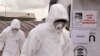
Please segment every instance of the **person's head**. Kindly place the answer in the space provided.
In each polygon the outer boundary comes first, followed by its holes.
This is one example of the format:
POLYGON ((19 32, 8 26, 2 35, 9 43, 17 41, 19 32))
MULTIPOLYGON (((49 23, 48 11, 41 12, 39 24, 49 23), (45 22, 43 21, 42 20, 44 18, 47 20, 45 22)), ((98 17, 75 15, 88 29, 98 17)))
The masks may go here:
POLYGON ((64 5, 59 4, 55 4, 51 6, 48 16, 46 20, 46 23, 48 23, 52 25, 52 27, 53 27, 58 30, 62 30, 68 23, 68 17, 67 10, 62 6, 64 5))
POLYGON ((12 32, 18 32, 20 29, 20 21, 17 19, 13 19, 11 23, 11 28, 12 32))

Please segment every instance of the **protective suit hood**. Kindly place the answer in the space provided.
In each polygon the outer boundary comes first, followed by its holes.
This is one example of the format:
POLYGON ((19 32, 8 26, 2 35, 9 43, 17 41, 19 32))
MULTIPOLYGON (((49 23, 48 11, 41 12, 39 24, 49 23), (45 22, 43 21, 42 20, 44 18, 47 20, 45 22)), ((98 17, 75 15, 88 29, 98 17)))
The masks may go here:
POLYGON ((52 24, 54 23, 54 21, 61 19, 67 20, 68 22, 68 17, 67 10, 65 10, 65 8, 60 4, 55 4, 51 6, 48 16, 46 20, 47 23, 52 24))
POLYGON ((10 27, 11 25, 11 28, 18 28, 19 30, 20 26, 20 21, 18 19, 14 19, 11 23, 10 27))
POLYGON ((52 31, 58 31, 59 32, 63 30, 59 30, 55 29, 54 24, 55 21, 57 20, 61 20, 62 19, 68 21, 69 21, 68 18, 67 10, 64 10, 66 9, 62 6, 64 5, 59 4, 55 4, 51 6, 48 16, 46 20, 46 23, 49 24, 49 29, 50 27, 52 31))

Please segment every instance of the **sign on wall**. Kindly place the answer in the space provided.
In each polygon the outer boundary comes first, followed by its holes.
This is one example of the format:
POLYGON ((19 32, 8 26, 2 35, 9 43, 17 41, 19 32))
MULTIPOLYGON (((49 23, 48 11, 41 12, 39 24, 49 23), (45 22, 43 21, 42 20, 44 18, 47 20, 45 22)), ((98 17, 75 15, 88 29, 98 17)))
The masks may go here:
POLYGON ((96 28, 97 26, 97 22, 98 16, 97 15, 97 11, 74 11, 73 14, 73 27, 77 27, 86 28, 96 28))
POLYGON ((80 43, 89 43, 89 30, 73 30, 71 34, 73 43, 77 44, 80 43))

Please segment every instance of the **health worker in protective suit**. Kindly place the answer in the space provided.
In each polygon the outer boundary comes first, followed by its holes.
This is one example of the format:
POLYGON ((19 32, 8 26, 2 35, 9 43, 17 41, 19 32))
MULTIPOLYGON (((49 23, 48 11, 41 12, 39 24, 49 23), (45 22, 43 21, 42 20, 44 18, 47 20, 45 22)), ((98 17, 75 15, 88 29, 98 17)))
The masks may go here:
POLYGON ((4 29, 0 35, 0 51, 4 50, 3 51, 3 52, 2 56, 20 56, 22 46, 25 40, 25 36, 24 32, 19 28, 21 28, 20 25, 20 21, 18 19, 14 19, 11 24, 10 26, 9 26, 5 29, 4 29))
POLYGON ((66 9, 60 4, 55 4, 51 6, 48 16, 45 23, 40 24, 35 28, 32 30, 31 31, 28 36, 28 37, 25 42, 22 49, 21 56, 73 56, 73 48, 71 40, 69 36, 69 32, 64 28, 67 26, 68 22, 68 18, 66 9))

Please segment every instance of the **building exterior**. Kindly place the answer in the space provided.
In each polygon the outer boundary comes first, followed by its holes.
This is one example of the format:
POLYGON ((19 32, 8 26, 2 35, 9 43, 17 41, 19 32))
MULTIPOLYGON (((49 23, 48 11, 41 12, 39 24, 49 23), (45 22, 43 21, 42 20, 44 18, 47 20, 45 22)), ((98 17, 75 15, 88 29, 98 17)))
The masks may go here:
POLYGON ((6 21, 6 20, 9 21, 15 18, 17 18, 17 19, 26 21, 35 20, 35 16, 34 13, 27 13, 15 12, 5 12, 7 13, 3 12, 0 12, 0 20, 3 21, 3 20, 6 21))

